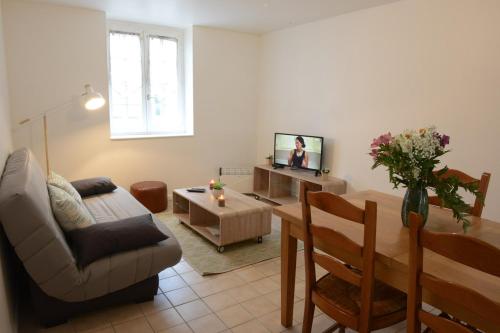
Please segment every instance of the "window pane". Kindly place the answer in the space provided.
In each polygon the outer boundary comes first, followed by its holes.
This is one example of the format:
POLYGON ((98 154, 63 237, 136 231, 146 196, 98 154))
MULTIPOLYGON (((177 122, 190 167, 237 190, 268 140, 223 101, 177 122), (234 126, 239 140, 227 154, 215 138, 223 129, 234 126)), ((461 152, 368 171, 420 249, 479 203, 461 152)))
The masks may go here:
POLYGON ((177 61, 177 40, 154 36, 149 36, 149 56, 150 60, 149 73, 150 87, 148 99, 148 112, 149 130, 153 133, 178 133, 184 131, 184 115, 178 102, 178 84, 177 61))
POLYGON ((143 97, 142 53, 140 35, 115 32, 110 32, 110 62, 111 96, 111 114, 110 121, 112 134, 121 134, 146 133, 146 120, 144 116, 143 97))

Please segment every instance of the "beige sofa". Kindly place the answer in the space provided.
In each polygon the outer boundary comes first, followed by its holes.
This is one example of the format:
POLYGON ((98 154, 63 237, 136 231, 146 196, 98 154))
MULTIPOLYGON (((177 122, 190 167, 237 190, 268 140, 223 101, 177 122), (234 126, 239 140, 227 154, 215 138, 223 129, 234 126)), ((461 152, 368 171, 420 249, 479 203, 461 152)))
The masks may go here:
MULTIPOLYGON (((25 148, 11 154, 6 164, 0 183, 0 220, 9 240, 32 282, 32 295, 41 320, 47 325, 56 324, 81 311, 99 306, 133 300, 140 301, 152 298, 158 287, 158 273, 181 260, 181 249, 174 236, 166 226, 153 216, 154 223, 169 238, 155 245, 117 254, 97 260, 83 269, 79 268, 62 232, 52 213, 46 183, 46 177, 31 152, 25 148)), ((113 192, 84 199, 84 203, 98 223, 114 221, 129 217, 150 213, 125 190, 118 188, 113 192)))

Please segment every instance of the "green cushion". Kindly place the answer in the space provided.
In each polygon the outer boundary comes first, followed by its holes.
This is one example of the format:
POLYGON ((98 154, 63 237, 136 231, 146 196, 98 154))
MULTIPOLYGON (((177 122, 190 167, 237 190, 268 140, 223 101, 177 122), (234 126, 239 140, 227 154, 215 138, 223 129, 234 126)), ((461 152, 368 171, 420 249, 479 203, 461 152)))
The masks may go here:
POLYGON ((63 177, 53 171, 52 170, 47 178, 47 184, 57 187, 63 190, 69 194, 72 197, 80 204, 84 203, 83 202, 81 197, 77 190, 63 177))
POLYGON ((65 191, 53 185, 48 185, 49 194, 52 210, 57 221, 63 230, 66 232, 73 230, 87 227, 95 223, 95 222, 91 215, 85 206, 79 203, 70 195, 65 191))

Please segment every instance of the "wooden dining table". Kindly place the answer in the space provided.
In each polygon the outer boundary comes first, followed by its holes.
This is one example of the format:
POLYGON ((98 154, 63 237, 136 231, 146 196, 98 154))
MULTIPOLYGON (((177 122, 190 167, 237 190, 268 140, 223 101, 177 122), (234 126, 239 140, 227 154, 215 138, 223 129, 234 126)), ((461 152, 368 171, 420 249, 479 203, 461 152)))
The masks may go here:
MULTIPOLYGON (((403 226, 401 220, 401 212, 402 198, 372 190, 343 195, 342 196, 357 207, 364 208, 365 200, 377 201, 377 227, 375 273, 376 278, 404 292, 408 290, 408 273, 409 229, 403 226)), ((284 327, 292 326, 297 252, 297 240, 303 240, 302 208, 300 203, 274 207, 273 212, 282 220, 281 237, 281 322, 284 327)), ((500 279, 450 260, 430 251, 424 251, 424 271, 436 276, 472 289, 500 303, 500 279)), ((461 304, 452 303, 425 292, 422 297, 426 303, 453 315, 486 332, 500 332, 500 328, 487 323, 482 318, 480 313, 472 313, 461 304)), ((363 226, 337 217, 312 207, 312 218, 313 224, 334 228, 361 245, 363 241, 363 226)), ((425 228, 437 232, 463 233, 462 225, 456 222, 450 210, 430 205, 428 218, 425 228)), ((500 248, 500 223, 477 217, 469 217, 472 224, 466 235, 480 239, 500 248)), ((315 241, 315 245, 318 249, 332 254, 349 264, 361 267, 361 259, 331 245, 315 241)))

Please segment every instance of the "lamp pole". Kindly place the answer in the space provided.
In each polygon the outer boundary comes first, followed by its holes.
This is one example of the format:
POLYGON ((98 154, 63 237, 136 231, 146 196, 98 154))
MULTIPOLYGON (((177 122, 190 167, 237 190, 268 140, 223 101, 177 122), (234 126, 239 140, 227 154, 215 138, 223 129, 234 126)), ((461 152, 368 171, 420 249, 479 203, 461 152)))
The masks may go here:
POLYGON ((47 116, 52 113, 66 106, 73 104, 74 100, 70 100, 66 102, 46 110, 43 112, 32 118, 27 118, 17 123, 21 126, 34 121, 41 118, 43 123, 44 146, 45 160, 46 173, 49 174, 50 167, 49 158, 48 130, 48 121, 47 116))
POLYGON ((50 168, 49 161, 48 140, 47 127, 47 115, 46 112, 43 116, 43 120, 44 138, 45 156, 46 170, 48 176, 50 168))
MULTIPOLYGON (((33 118, 27 118, 19 122, 19 125, 22 126, 35 120, 42 118, 43 122, 44 141, 45 161, 46 171, 48 176, 50 169, 49 158, 48 135, 48 122, 47 115, 63 107, 71 105, 74 102, 71 100, 52 108, 45 111, 33 118)), ((86 84, 84 87, 85 91, 81 96, 82 102, 83 107, 87 110, 96 110, 100 108, 105 104, 105 100, 101 94, 94 91, 90 85, 86 84)))

